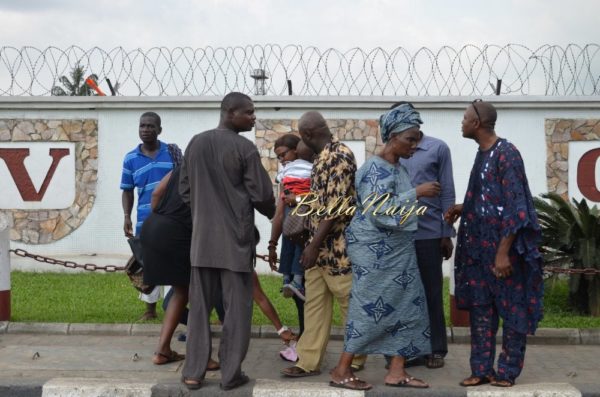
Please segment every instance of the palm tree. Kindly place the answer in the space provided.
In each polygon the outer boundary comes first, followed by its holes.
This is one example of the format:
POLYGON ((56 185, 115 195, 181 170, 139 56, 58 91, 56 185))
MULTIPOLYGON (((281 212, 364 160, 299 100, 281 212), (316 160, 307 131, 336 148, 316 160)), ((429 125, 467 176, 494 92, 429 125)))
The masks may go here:
MULTIPOLYGON (((541 195, 548 202, 539 198, 534 198, 535 205, 542 229, 542 251, 547 264, 560 264, 566 268, 580 269, 587 268, 600 269, 600 210, 594 205, 591 209, 584 198, 579 202, 574 199, 572 204, 554 192, 541 195)), ((600 316, 600 274, 585 275, 579 274, 569 274, 569 280, 570 300, 573 307, 580 312, 589 313, 594 316, 600 316)))
MULTIPOLYGON (((71 80, 65 76, 62 76, 58 79, 64 88, 55 85, 51 90, 51 95, 56 96, 92 96, 97 94, 86 84, 84 74, 84 67, 77 63, 70 74, 71 80)), ((98 79, 97 75, 91 74, 89 77, 97 83, 98 79)))

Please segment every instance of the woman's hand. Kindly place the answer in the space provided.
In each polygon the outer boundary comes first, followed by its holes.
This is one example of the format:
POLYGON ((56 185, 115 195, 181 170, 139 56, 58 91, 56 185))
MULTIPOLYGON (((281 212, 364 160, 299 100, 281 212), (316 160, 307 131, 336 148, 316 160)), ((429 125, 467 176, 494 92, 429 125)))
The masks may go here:
POLYGON ((269 246, 268 249, 268 253, 269 265, 272 271, 276 271, 278 270, 277 261, 278 257, 277 256, 277 250, 276 246, 269 246))
POLYGON ((427 182, 422 184, 421 184, 416 187, 416 194, 417 198, 424 197, 433 197, 439 195, 441 191, 441 185, 437 182, 427 182))
POLYGON ((291 341, 293 340, 297 340, 297 336, 290 330, 288 329, 281 333, 280 338, 282 339, 283 343, 287 344, 291 341))
POLYGON ((455 223, 457 219, 461 216, 463 208, 463 204, 456 204, 449 208, 444 215, 444 220, 451 225, 455 223))

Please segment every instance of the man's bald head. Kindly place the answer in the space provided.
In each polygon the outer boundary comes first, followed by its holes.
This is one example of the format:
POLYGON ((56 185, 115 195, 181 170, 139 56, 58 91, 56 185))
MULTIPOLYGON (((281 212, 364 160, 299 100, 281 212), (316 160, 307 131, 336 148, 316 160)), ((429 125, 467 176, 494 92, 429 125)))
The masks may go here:
POLYGON ((251 98, 243 93, 237 92, 233 92, 226 94, 221 103, 221 115, 226 113, 237 109, 242 106, 248 102, 252 102, 251 98))
POLYGON ((313 130, 319 129, 328 126, 323 116, 319 112, 315 111, 310 111, 303 114, 299 120, 298 127, 300 131, 308 129, 313 130))
POLYGON ((491 103, 487 102, 479 101, 472 104, 476 109, 479 114, 481 126, 483 128, 490 131, 494 131, 497 118, 497 112, 495 108, 491 103))
POLYGON ((298 127, 299 132, 304 143, 310 148, 316 152, 319 153, 327 143, 331 141, 331 133, 323 116, 318 111, 310 111, 303 114, 299 120, 298 127))

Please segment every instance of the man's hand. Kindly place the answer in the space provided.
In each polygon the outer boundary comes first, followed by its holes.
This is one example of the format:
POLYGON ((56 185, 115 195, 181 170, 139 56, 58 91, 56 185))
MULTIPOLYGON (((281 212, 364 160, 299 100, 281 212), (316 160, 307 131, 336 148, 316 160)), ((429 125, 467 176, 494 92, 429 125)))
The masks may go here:
POLYGON ((269 246, 268 249, 268 253, 269 265, 272 271, 276 271, 278 270, 277 261, 278 257, 277 256, 277 251, 276 246, 269 246))
POLYGON ((453 249, 454 247, 451 238, 447 237, 441 239, 440 244, 440 249, 443 259, 448 260, 452 255, 453 249))
POLYGON ((448 209, 444 215, 444 220, 451 225, 455 223, 457 219, 461 216, 463 209, 463 205, 461 204, 456 204, 454 205, 448 209))
POLYGON ((511 275, 513 270, 510 261, 508 254, 505 254, 498 252, 495 258, 495 265, 493 271, 497 278, 505 278, 511 275))
POLYGON ((296 195, 292 193, 288 193, 290 194, 286 194, 283 199, 285 203, 289 206, 294 206, 297 204, 296 199, 296 195))
POLYGON ((417 198, 426 197, 434 197, 439 195, 441 191, 441 185, 437 182, 427 182, 416 186, 415 191, 417 198))
POLYGON ((316 261, 318 257, 319 251, 318 247, 316 247, 311 243, 304 249, 301 256, 300 261, 304 269, 307 270, 315 266, 316 261))
POLYGON ((125 215, 124 226, 124 231, 125 235, 127 238, 131 238, 134 237, 133 232, 133 230, 131 218, 129 215, 125 215))

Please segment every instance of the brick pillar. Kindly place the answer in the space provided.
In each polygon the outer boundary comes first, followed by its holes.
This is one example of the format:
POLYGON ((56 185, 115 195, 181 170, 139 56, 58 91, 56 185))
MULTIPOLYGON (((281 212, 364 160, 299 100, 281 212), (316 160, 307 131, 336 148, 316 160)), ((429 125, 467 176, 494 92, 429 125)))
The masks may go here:
POLYGON ((10 246, 10 241, 9 237, 10 229, 10 224, 8 216, 0 212, 0 321, 9 321, 11 313, 10 280, 10 256, 9 252, 10 246))

